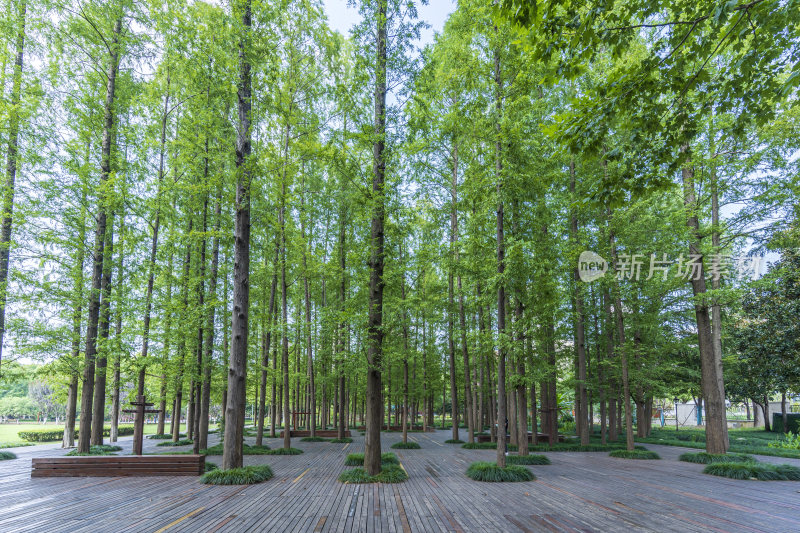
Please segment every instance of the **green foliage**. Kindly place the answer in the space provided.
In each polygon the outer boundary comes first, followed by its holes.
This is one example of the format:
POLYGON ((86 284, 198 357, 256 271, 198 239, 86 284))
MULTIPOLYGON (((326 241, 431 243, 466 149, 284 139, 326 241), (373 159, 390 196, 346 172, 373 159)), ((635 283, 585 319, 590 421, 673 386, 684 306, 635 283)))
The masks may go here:
POLYGON ((224 485, 246 485, 258 483, 271 479, 273 476, 273 471, 269 465, 260 465, 256 466, 248 466, 224 470, 216 469, 203 474, 200 480, 203 484, 224 485))
POLYGON ((300 449, 291 447, 289 448, 279 448, 268 450, 263 453, 266 455, 298 455, 305 453, 300 449))
MULTIPOLYGON (((789 433, 800 433, 800 413, 787 413, 787 424, 789 433)), ((783 427, 783 419, 781 413, 773 413, 773 419, 771 428, 773 432, 781 433, 785 433, 783 427)))
MULTIPOLYGON (((146 437, 149 439, 158 440, 162 440, 171 439, 173 435, 169 434, 153 434, 155 435, 150 435, 146 437)), ((178 435, 180 439, 181 438, 186 437, 186 435, 182 433, 178 435)))
MULTIPOLYGON (((271 451, 269 447, 265 445, 259 446, 251 446, 243 443, 243 455, 267 455, 271 451)), ((217 444, 205 450, 201 450, 200 453, 204 455, 222 455, 224 446, 223 442, 217 444)))
POLYGON ((800 480, 800 468, 789 465, 775 465, 763 463, 744 462, 742 463, 714 463, 710 464, 704 468, 703 472, 707 474, 741 480, 780 481, 791 480, 796 481, 800 480))
MULTIPOLYGON (((59 441, 63 439, 64 429, 37 429, 35 430, 27 430, 18 432, 19 437, 30 442, 44 442, 59 441)), ((132 435, 134 430, 133 426, 119 426, 118 431, 118 436, 125 436, 132 435)), ((105 427, 103 431, 103 436, 106 437, 110 436, 110 427, 105 427)), ((77 430, 76 428, 75 438, 77 438, 77 430)))
POLYGON ((345 438, 339 439, 331 439, 330 442, 333 443, 351 443, 353 442, 352 438, 346 437, 345 438))
POLYGON ((473 443, 464 443, 461 447, 465 449, 497 449, 497 442, 475 442, 473 443))
POLYGON ((789 433, 784 435, 781 439, 768 443, 768 447, 772 448, 787 449, 796 450, 800 450, 800 433, 789 433))
MULTIPOLYGON (((348 454, 345 460, 345 466, 358 466, 364 464, 364 453, 351 453, 353 454, 348 454)), ((395 454, 390 452, 381 453, 381 463, 383 466, 390 465, 395 465, 399 464, 399 460, 395 454)))
POLYGON ((164 446, 183 446, 193 444, 193 440, 187 439, 181 439, 179 440, 174 442, 170 441, 158 443, 157 446, 161 447, 164 446))
POLYGON ((369 476, 364 468, 360 467, 346 470, 338 477, 338 481, 345 483, 398 483, 406 481, 408 478, 407 472, 398 465, 388 465, 384 463, 380 472, 374 476, 369 476))
POLYGON ((393 443, 390 447, 394 449, 420 449, 421 447, 417 442, 409 441, 405 443, 401 442, 393 443))
POLYGON ((312 437, 308 436, 310 437, 304 437, 299 440, 302 442, 326 442, 330 440, 330 439, 325 438, 321 437, 312 437))
POLYGON ((112 445, 91 445, 89 453, 82 453, 77 450, 79 449, 73 449, 65 455, 69 456, 83 456, 106 455, 117 455, 113 452, 121 451, 123 449, 121 447, 112 445))
POLYGON ((207 462, 204 463, 205 467, 204 465, 205 472, 209 472, 211 471, 218 470, 218 465, 212 462, 205 461, 207 462))
POLYGON ((468 468, 466 472, 467 476, 476 481, 491 482, 518 482, 531 481, 536 479, 533 473, 525 467, 516 465, 510 465, 503 468, 498 467, 496 463, 486 462, 474 462, 468 468))
POLYGON ((0 451, 0 460, 7 460, 16 459, 17 457, 14 453, 6 451, 0 451))
POLYGON ((756 462, 755 458, 749 455, 732 453, 724 454, 710 454, 706 452, 700 452, 696 453, 685 453, 679 456, 680 461, 702 464, 711 464, 737 462, 756 462))
POLYGON ((634 450, 616 450, 609 453, 609 456, 617 458, 632 459, 641 459, 646 460, 653 459, 651 460, 660 459, 660 457, 657 453, 647 450, 634 450))
POLYGON ((506 456, 506 460, 507 464, 516 465, 548 465, 552 463, 546 456, 533 454, 524 456, 520 455, 510 455, 506 456))
POLYGON ((457 439, 446 439, 448 440, 443 441, 448 444, 463 444, 464 442, 463 440, 457 439))

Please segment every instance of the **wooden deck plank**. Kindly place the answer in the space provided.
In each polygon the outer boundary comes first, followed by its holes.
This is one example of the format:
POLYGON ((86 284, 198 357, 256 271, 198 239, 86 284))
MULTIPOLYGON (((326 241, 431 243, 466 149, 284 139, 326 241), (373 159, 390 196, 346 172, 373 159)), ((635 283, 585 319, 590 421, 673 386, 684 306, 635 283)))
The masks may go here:
MULTIPOLYGON (((363 436, 355 436, 352 445, 293 442, 306 453, 298 456, 245 456, 245 464, 270 464, 276 475, 271 481, 245 488, 200 485, 195 477, 30 478, 32 457, 41 457, 56 466, 65 452, 50 445, 13 450, 20 458, 0 463, 0 531, 30 532, 114 530, 123 533, 144 531, 170 533, 202 531, 225 532, 262 531, 370 532, 509 531, 800 531, 800 483, 739 481, 702 475, 702 466, 676 461, 683 448, 649 446, 662 456, 662 461, 629 461, 611 458, 605 453, 545 452, 553 465, 529 467, 539 479, 525 483, 478 483, 463 475, 471 461, 494 460, 494 450, 465 450, 456 445, 443 444, 450 432, 415 433, 411 438, 423 447, 419 450, 394 450, 411 478, 403 484, 349 485, 337 482, 346 454, 363 451, 363 436)), ((400 433, 382 434, 383 451, 402 438, 400 433)), ((764 461, 800 465, 800 460, 763 457, 764 461)), ((110 463, 131 461, 124 455, 100 458, 110 463)), ((154 441, 145 441, 145 452, 161 452, 154 441)), ((120 439, 122 454, 130 452, 130 439, 120 439)), ((281 446, 279 439, 265 439, 268 446, 281 446)), ((210 444, 219 441, 213 434, 210 444)))

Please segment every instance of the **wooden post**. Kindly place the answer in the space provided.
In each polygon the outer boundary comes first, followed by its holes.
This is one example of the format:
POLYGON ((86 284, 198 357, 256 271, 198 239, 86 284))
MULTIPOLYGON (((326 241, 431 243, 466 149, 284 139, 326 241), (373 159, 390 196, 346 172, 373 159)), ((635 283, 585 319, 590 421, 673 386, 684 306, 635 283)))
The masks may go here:
POLYGON ((147 403, 144 395, 138 395, 135 401, 130 404, 136 408, 134 409, 127 409, 122 412, 135 414, 134 423, 133 455, 142 455, 143 439, 143 428, 146 414, 160 413, 161 409, 146 409, 154 404, 150 403, 147 403))

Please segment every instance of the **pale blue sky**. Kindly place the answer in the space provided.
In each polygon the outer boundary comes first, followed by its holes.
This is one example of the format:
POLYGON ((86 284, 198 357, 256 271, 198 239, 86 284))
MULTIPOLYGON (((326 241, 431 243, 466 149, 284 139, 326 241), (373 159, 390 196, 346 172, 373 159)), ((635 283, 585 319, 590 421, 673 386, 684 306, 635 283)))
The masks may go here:
MULTIPOLYGON (((429 24, 430 28, 423 31, 420 42, 417 46, 422 47, 432 41, 434 30, 440 33, 447 18, 455 9, 456 5, 455 0, 429 0, 428 5, 422 5, 419 0, 415 0, 418 7, 419 18, 429 24)), ((349 34, 349 29, 360 19, 357 8, 348 6, 347 0, 321 0, 324 6, 329 19, 330 26, 345 35, 349 34)))

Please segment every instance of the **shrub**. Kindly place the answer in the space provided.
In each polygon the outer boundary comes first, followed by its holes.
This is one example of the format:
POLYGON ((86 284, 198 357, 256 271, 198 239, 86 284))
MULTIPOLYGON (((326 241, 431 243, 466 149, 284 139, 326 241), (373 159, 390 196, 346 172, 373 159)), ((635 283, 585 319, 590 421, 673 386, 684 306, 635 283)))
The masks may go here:
POLYGON ((528 455, 524 456, 518 455, 508 455, 506 459, 507 464, 516 465, 547 465, 551 464, 550 460, 546 456, 542 455, 528 455))
POLYGON ((397 483, 406 481, 408 478, 407 472, 398 465, 384 465, 379 473, 374 476, 369 476, 364 468, 356 468, 345 470, 338 478, 339 481, 345 483, 397 483))
POLYGON ((204 464, 205 472, 209 472, 218 469, 218 467, 215 463, 211 462, 205 462, 204 464))
POLYGON ((187 439, 182 439, 175 442, 169 441, 161 442, 156 445, 160 447, 165 446, 183 446, 191 444, 193 444, 193 440, 187 439))
POLYGON ((335 443, 351 443, 353 442, 352 438, 346 437, 341 439, 335 438, 337 439, 331 439, 330 442, 335 443))
MULTIPOLYGON (((49 442, 63 440, 64 429, 33 429, 33 430, 18 431, 18 436, 23 440, 31 442, 49 442)), ((134 430, 133 426, 118 426, 118 436, 126 436, 133 435, 134 430)), ((110 427, 104 427, 102 435, 105 437, 110 437, 110 427)), ((78 438, 78 432, 76 429, 74 437, 78 438)))
POLYGON ((201 477, 200 481, 205 484, 226 485, 243 485, 259 483, 268 480, 273 477, 273 471, 269 465, 259 465, 257 466, 248 466, 224 470, 215 469, 206 473, 201 477))
POLYGON ((9 460, 16 459, 17 457, 14 453, 6 451, 0 451, 0 460, 9 460))
POLYGON ((609 453, 610 457, 629 459, 656 460, 661 458, 657 453, 647 450, 637 450, 635 449, 631 451, 626 449, 627 450, 616 450, 609 453))
MULTIPOLYGON (((266 455, 271 450, 267 445, 260 446, 250 446, 246 444, 243 444, 243 455, 266 455)), ((224 446, 222 442, 215 445, 200 451, 201 454, 206 455, 222 455, 224 446)))
POLYGON ((769 442, 767 446, 771 448, 783 449, 800 450, 800 432, 796 433, 789 433, 780 438, 780 439, 769 442))
POLYGON ((66 454, 68 456, 86 456, 109 455, 116 455, 114 452, 123 450, 120 446, 108 445, 91 445, 89 453, 82 453, 75 449, 71 451, 66 454))
POLYGON ((300 441, 305 442, 327 442, 329 439, 321 437, 312 437, 308 436, 310 437, 304 437, 300 439, 300 441))
POLYGON ((443 442, 450 444, 462 444, 465 442, 459 439, 449 439, 443 442))
MULTIPOLYGON (((345 466, 360 466, 364 464, 364 453, 354 453, 352 454, 348 454, 345 460, 345 466)), ((381 461, 382 467, 389 465, 398 465, 399 461, 395 454, 388 452, 381 454, 381 461)))
POLYGON ((475 481, 494 482, 510 482, 531 481, 535 479, 534 474, 525 467, 516 465, 510 465, 503 468, 499 467, 494 463, 486 462, 475 462, 470 465, 466 471, 466 475, 475 481))
POLYGON ((680 461, 702 464, 733 463, 752 462, 756 462, 755 458, 749 455, 732 453, 726 454, 710 454, 706 452, 700 452, 696 453, 685 453, 678 457, 680 461))
MULTIPOLYGON (((173 435, 169 434, 153 434, 155 435, 150 435, 146 437, 149 439, 158 440, 162 440, 171 439, 173 435)), ((187 435, 182 433, 180 435, 179 433, 179 438, 183 438, 187 435)))
POLYGON ((393 449, 420 449, 421 447, 417 442, 409 441, 404 443, 402 441, 389 446, 393 449))
POLYGON ((303 450, 291 447, 289 448, 279 448, 268 450, 263 453, 266 455, 299 455, 303 453, 303 450))
POLYGON ((752 479, 763 481, 782 480, 800 480, 800 468, 789 465, 775 465, 763 463, 747 462, 741 463, 714 463, 710 464, 704 468, 703 472, 707 474, 741 480, 752 479))
MULTIPOLYGON (((788 432, 800 432, 800 413, 787 413, 787 418, 788 432)), ((773 419, 771 428, 773 432, 784 433, 782 414, 778 412, 773 414, 773 419)))
POLYGON ((497 442, 484 442, 482 443, 476 442, 474 443, 467 443, 462 445, 462 448, 467 449, 497 449, 497 442))

